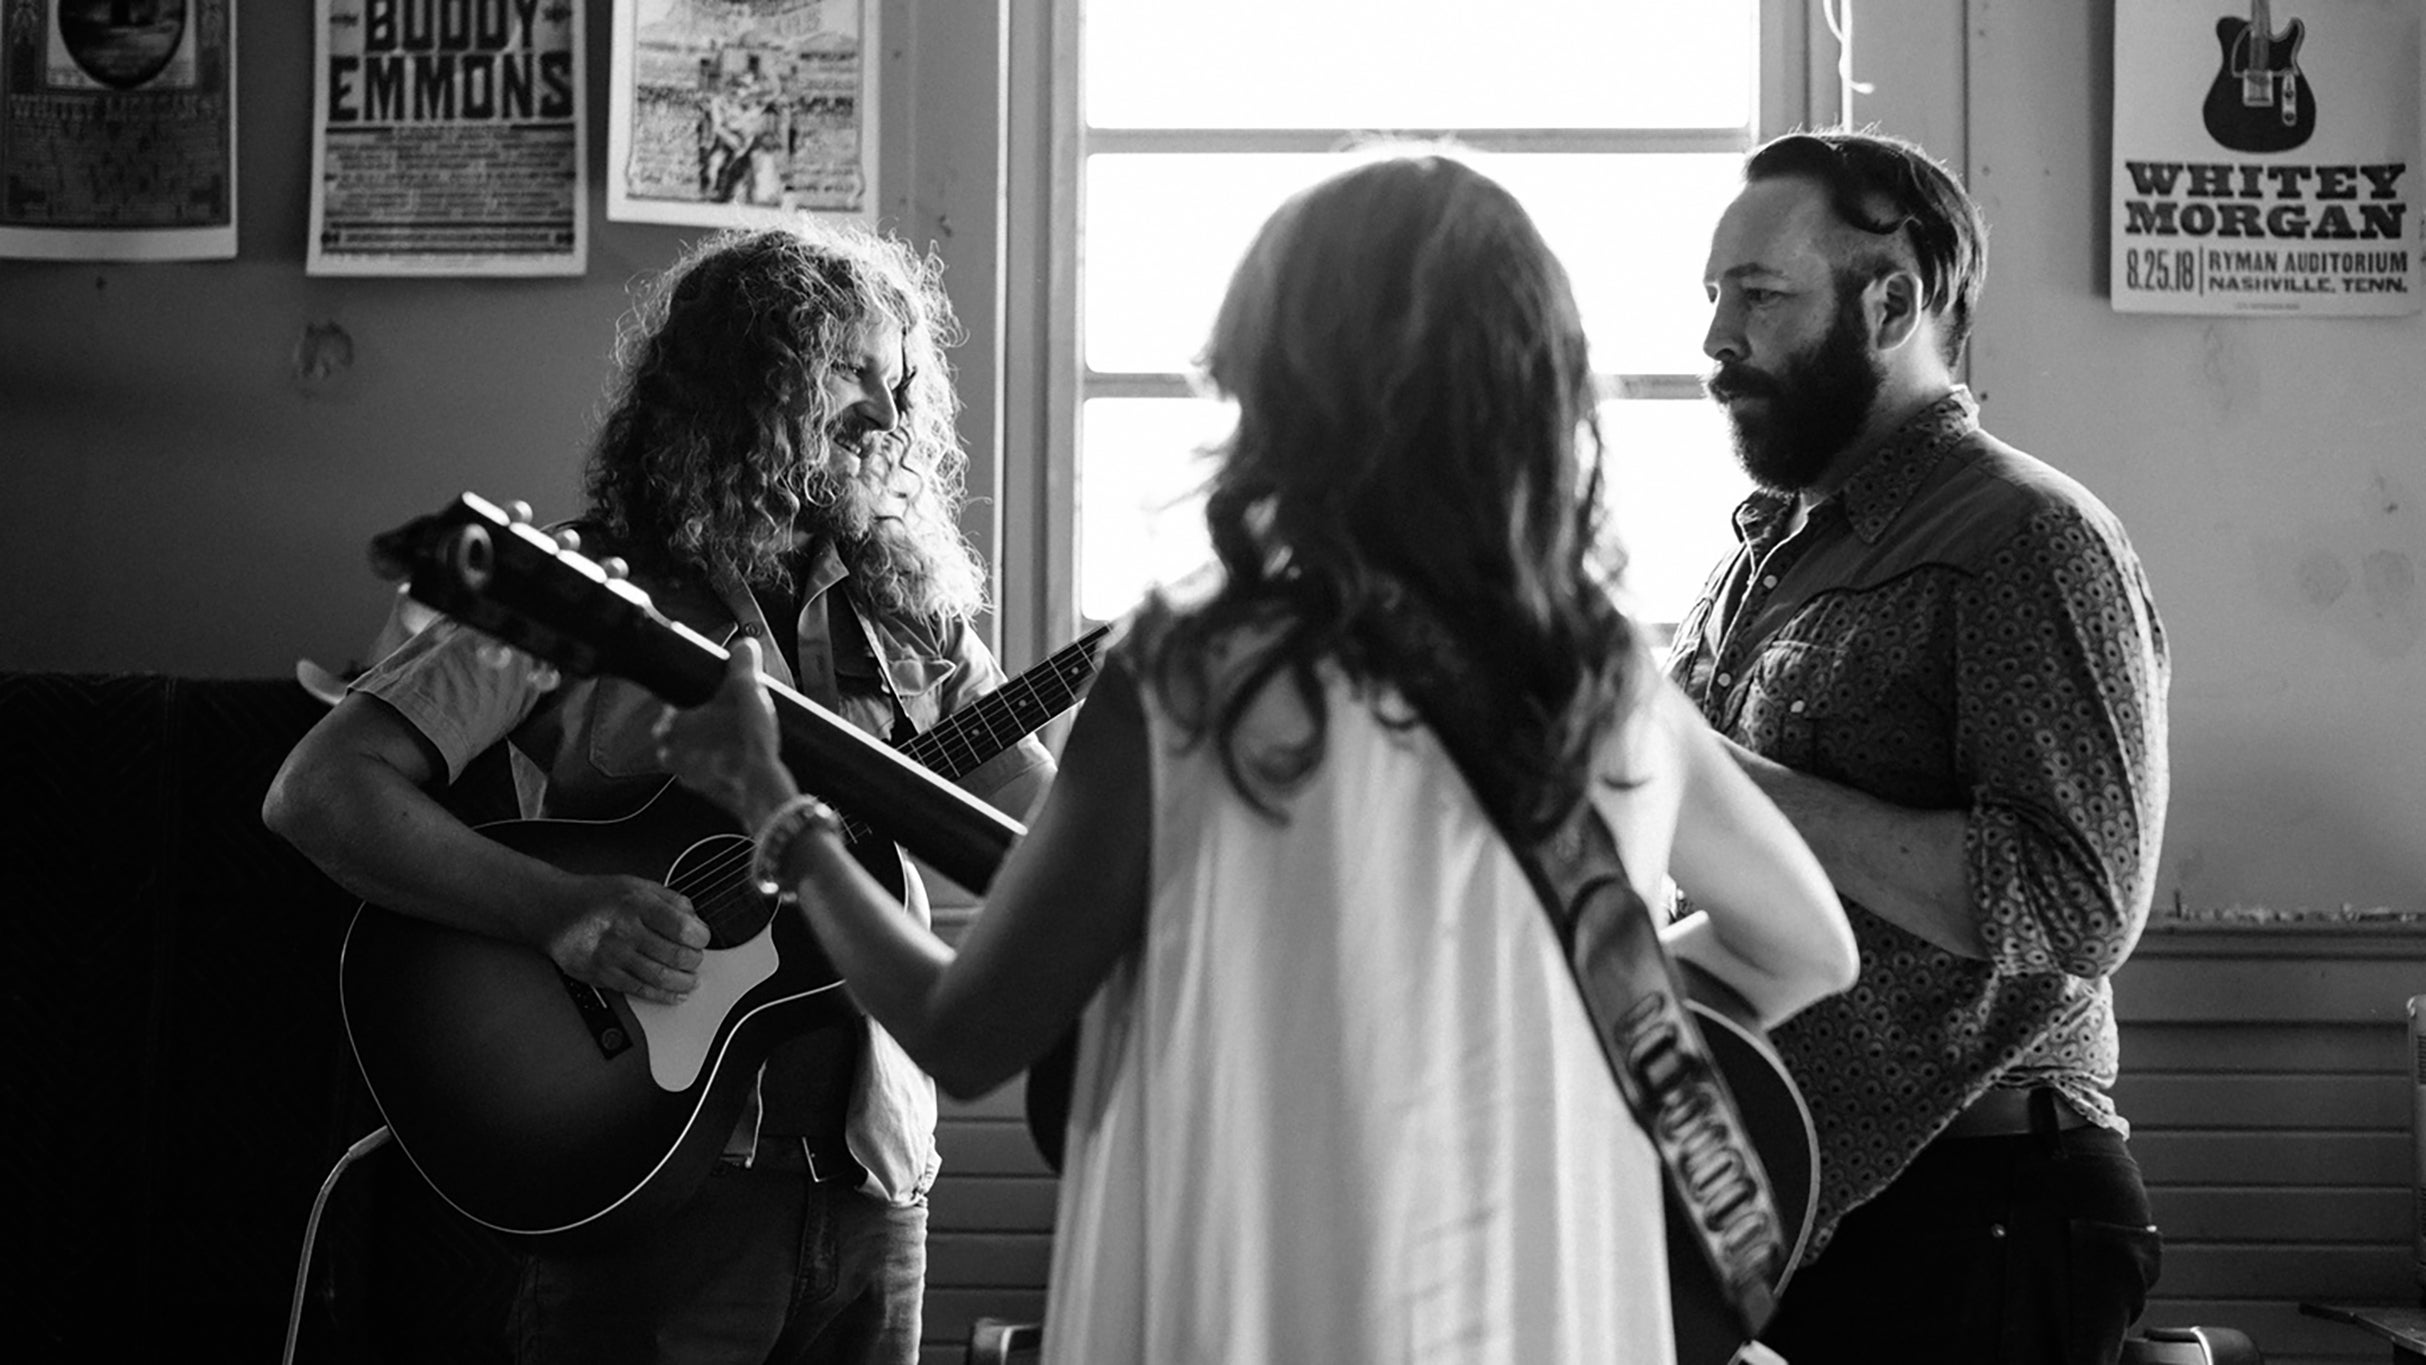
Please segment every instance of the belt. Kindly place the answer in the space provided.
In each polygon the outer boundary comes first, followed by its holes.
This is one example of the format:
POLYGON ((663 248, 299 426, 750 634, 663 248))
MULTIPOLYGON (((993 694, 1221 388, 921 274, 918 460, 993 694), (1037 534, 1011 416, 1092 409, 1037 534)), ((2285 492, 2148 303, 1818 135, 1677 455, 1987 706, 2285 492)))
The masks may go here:
POLYGON ((821 1138, 787 1135, 761 1134, 752 1164, 754 1168, 771 1171, 791 1171, 803 1173, 814 1183, 845 1183, 855 1188, 867 1178, 865 1167, 851 1154, 842 1137, 821 1138))
POLYGON ((2092 1122, 2049 1087, 2026 1088, 1992 1088, 1971 1104, 1937 1135, 1941 1139, 1962 1139, 2024 1135, 2036 1132, 2060 1132, 2087 1126, 2092 1122))

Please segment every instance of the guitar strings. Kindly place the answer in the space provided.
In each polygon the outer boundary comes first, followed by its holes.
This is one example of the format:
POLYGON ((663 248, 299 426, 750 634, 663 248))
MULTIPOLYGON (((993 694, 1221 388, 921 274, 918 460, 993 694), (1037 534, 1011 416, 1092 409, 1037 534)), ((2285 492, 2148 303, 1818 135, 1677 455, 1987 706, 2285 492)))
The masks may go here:
MULTIPOLYGON (((716 836, 716 851, 694 867, 675 866, 679 877, 667 884, 687 897, 711 929, 711 946, 733 946, 755 935, 769 919, 773 900, 759 892, 750 876, 756 847, 744 835, 716 836), (749 932, 742 935, 730 922, 739 917, 749 932)), ((1036 728, 1023 722, 1031 715, 1048 716, 1057 710, 1031 678, 1022 676, 962 710, 949 726, 922 731, 900 747, 902 753, 932 770, 942 769, 954 758, 963 772, 981 761, 979 747, 965 737, 965 729, 980 724, 997 746, 1003 744, 1002 730, 1010 730, 1014 739, 1036 728)), ((1109 628, 1100 627, 1047 662, 1046 668, 1066 693, 1074 690, 1075 682, 1093 671, 1093 647, 1109 628)), ((871 833, 868 824, 844 813, 841 832, 846 843, 860 843, 871 833)))
POLYGON ((771 899, 758 892, 749 875, 755 847, 745 836, 729 835, 716 837, 716 851, 692 868, 677 866, 678 880, 668 884, 686 896, 711 930, 711 946, 732 946, 755 936, 771 908, 771 899), (731 921, 739 916, 749 932, 740 934, 731 921))

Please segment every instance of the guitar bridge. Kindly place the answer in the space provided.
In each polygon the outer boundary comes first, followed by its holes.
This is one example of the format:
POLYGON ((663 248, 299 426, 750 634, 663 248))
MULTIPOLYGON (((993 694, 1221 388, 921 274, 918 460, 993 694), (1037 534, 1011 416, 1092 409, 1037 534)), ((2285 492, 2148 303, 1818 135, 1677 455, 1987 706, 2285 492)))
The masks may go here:
POLYGON ((632 1040, 603 995, 595 988, 559 970, 559 976, 602 1057, 610 1060, 631 1048, 632 1040))

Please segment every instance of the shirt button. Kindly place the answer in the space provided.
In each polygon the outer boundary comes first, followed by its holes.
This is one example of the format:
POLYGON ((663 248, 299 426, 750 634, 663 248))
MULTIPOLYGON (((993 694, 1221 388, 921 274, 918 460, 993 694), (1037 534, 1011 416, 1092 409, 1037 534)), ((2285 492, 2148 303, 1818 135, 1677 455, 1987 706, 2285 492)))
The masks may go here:
POLYGON ((1722 671, 1716 675, 1716 680, 1719 685, 1724 686, 1731 686, 1733 679, 1731 673, 1722 671))
POLYGON ((1773 589, 1778 585, 1778 578, 1774 575, 1767 575, 1761 581, 1762 588, 1773 589))

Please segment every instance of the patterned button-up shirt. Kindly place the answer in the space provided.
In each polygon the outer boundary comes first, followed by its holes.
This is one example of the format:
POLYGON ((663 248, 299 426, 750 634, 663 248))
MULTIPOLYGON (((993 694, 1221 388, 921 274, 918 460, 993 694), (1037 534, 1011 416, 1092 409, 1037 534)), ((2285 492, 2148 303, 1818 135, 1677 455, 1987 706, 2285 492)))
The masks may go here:
POLYGON ((1981 431, 1970 394, 1958 388, 1897 431, 1795 529, 1790 498, 1757 492, 1735 512, 1741 546, 1716 570, 1679 628, 1668 669, 1719 731, 1784 765, 1917 810, 1963 810, 1966 882, 1988 959, 1953 955, 1847 900, 1863 963, 1855 986, 1788 1021, 1773 1037, 1813 1108, 1823 1154, 1815 1255, 1843 1214, 1881 1191, 1957 1113, 1992 1087, 2051 1085, 2093 1122, 2127 1133, 2108 1094, 2119 1060, 2108 978, 2135 946, 2150 904, 2167 790, 2164 702, 2169 674, 2164 638, 2140 564, 2113 514, 2077 482, 1981 431))

